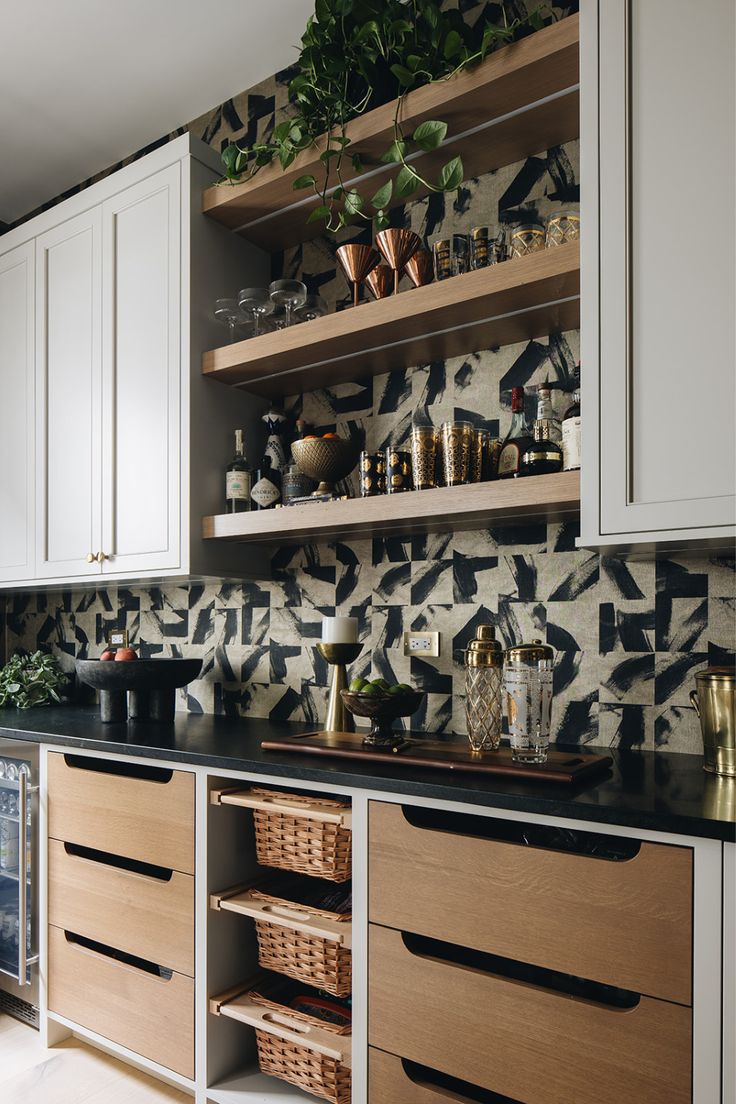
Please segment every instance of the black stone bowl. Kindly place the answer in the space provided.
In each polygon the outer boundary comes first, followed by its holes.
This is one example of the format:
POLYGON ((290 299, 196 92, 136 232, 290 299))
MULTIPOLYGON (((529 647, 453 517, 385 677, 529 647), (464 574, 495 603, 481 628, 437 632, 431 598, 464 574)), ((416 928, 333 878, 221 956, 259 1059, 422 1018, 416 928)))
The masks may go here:
POLYGON ((392 730, 393 723, 396 719, 413 715, 419 708, 425 695, 423 692, 412 690, 394 694, 371 694, 342 690, 341 697, 345 706, 352 715, 371 719, 371 729, 362 742, 366 747, 398 747, 403 741, 403 737, 392 730))
POLYGON ((173 658, 159 658, 125 661, 75 660, 78 680, 99 691, 101 720, 105 722, 120 722, 128 719, 128 691, 130 691, 130 715, 132 719, 147 719, 163 722, 173 721, 175 710, 175 690, 185 686, 198 677, 202 665, 200 659, 173 658))

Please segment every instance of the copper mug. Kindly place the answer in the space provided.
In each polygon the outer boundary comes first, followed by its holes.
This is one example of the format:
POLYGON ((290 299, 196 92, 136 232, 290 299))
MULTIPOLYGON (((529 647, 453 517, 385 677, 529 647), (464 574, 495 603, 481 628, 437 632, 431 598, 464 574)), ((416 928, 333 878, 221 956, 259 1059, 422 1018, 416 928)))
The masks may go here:
POLYGON ((728 777, 736 777, 736 667, 711 667, 696 674, 696 690, 690 692, 690 700, 700 720, 704 746, 704 769, 709 772, 728 777))

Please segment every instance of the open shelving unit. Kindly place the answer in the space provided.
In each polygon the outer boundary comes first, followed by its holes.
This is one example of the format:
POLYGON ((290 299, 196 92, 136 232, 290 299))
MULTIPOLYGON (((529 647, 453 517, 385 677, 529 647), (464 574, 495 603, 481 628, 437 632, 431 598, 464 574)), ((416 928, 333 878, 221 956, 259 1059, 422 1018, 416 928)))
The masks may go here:
POLYGON ((580 491, 579 472, 563 472, 555 474, 386 495, 284 507, 280 509, 210 516, 203 520, 203 538, 260 543, 275 541, 281 544, 392 536, 445 531, 456 531, 539 521, 559 521, 576 517, 579 511, 580 491))
POLYGON ((293 394, 449 357, 526 340, 579 326, 579 245, 574 242, 357 306, 282 330, 228 345, 203 354, 204 376, 272 398, 293 394))
MULTIPOLYGON (((573 15, 488 56, 484 61, 448 80, 421 87, 406 95, 400 120, 407 134, 423 121, 439 117, 449 124, 448 138, 438 150, 416 156, 414 163, 423 175, 433 176, 445 161, 459 154, 463 159, 467 180, 579 136, 579 17, 573 15)), ((326 146, 324 138, 300 154, 285 172, 277 162, 260 169, 252 178, 234 185, 223 184, 204 191, 203 212, 265 249, 278 250, 322 233, 320 223, 306 224, 309 213, 320 201, 312 194, 292 189, 297 177, 311 172, 319 179, 320 155, 326 146)), ((345 186, 368 186, 374 192, 393 172, 379 161, 393 140, 394 101, 360 116, 347 125, 351 153, 359 153, 366 171, 346 177, 345 186)), ((424 193, 417 191, 411 199, 421 198, 424 193)))

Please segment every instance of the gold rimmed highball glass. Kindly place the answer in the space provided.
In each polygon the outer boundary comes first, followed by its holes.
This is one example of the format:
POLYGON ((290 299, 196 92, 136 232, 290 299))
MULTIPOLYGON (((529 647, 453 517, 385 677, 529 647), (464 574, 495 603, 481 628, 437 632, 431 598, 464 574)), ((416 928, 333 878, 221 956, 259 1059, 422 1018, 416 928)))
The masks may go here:
POLYGON ((414 426, 412 430, 411 441, 413 484, 415 490, 431 489, 436 486, 437 457, 439 446, 439 430, 432 426, 414 426))
POLYGON ((455 486, 467 484, 470 478, 471 464, 471 458, 475 437, 473 424, 466 421, 445 421, 441 428, 445 486, 455 486))

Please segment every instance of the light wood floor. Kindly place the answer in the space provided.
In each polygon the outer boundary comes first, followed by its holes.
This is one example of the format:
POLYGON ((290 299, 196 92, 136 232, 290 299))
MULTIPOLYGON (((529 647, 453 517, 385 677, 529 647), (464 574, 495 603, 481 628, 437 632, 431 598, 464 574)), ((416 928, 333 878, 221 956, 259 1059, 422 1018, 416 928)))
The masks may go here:
POLYGON ((192 1104, 192 1097, 164 1084, 73 1038, 52 1049, 43 1050, 37 1031, 4 1014, 0 1014, 0 1101, 4 1104, 192 1104))

